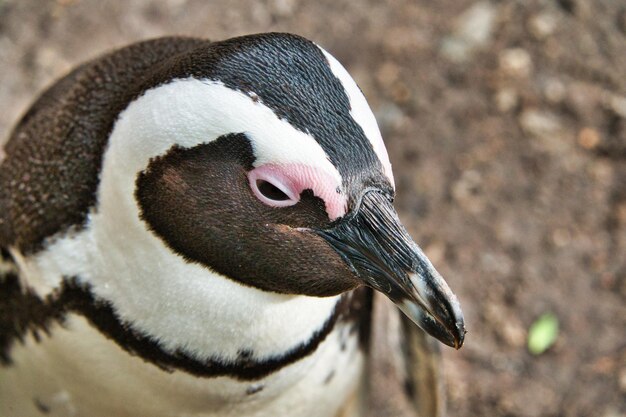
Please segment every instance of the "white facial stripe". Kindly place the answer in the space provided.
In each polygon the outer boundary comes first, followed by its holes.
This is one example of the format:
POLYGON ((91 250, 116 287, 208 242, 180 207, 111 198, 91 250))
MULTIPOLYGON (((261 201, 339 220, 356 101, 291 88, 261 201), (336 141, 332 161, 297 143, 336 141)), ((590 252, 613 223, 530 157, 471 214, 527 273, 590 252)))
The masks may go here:
POLYGON ((386 175, 395 188, 392 170, 388 155, 379 129, 374 115, 359 87, 343 66, 335 58, 322 48, 318 46, 322 51, 328 60, 330 65, 330 69, 342 84, 349 99, 351 108, 350 113, 355 122, 360 125, 382 164, 386 175))
POLYGON ((126 174, 141 172, 147 165, 149 158, 162 155, 174 144, 184 147, 192 147, 202 143, 208 143, 225 134, 244 132, 250 137, 256 158, 255 166, 271 163, 276 164, 300 164, 313 166, 325 171, 336 179, 337 185, 341 186, 341 176, 319 144, 309 135, 297 130, 286 121, 280 119, 266 106, 243 93, 231 89, 216 81, 189 79, 177 80, 148 91, 128 107, 122 114, 115 129, 123 133, 111 136, 109 148, 124 147, 126 152, 116 154, 117 163, 122 165, 126 174), (121 138, 124 143, 117 143, 121 138), (133 129, 132 135, 127 131, 133 129))
POLYGON ((211 356, 234 360, 242 347, 251 350, 254 358, 262 358, 281 353, 307 340, 315 329, 321 328, 334 309, 338 297, 327 298, 279 295, 244 286, 196 264, 190 264, 167 248, 159 238, 147 230, 134 198, 135 178, 148 164, 150 158, 163 154, 174 144, 187 147, 209 142, 224 134, 243 131, 250 134, 258 164, 271 163, 305 164, 324 171, 341 183, 341 177, 316 141, 310 136, 294 129, 285 121, 280 120, 264 105, 219 83, 188 79, 176 81, 149 91, 132 103, 121 115, 112 132, 104 159, 98 195, 98 210, 90 214, 86 228, 79 233, 61 238, 22 266, 42 284, 32 284, 42 290, 58 287, 62 276, 75 276, 92 285, 95 295, 113 302, 120 317, 142 331, 157 338, 170 352, 180 348, 203 360, 211 356))

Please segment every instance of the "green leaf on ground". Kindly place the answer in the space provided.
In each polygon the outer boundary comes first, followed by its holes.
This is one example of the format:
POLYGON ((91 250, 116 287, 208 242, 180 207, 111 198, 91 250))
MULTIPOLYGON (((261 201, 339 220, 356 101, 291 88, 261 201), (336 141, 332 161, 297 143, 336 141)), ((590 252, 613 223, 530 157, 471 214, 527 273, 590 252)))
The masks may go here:
POLYGON ((528 348, 530 352, 535 355, 539 355, 543 353, 553 345, 558 337, 559 327, 559 322, 557 317, 551 313, 545 313, 538 318, 530 327, 528 334, 528 348))

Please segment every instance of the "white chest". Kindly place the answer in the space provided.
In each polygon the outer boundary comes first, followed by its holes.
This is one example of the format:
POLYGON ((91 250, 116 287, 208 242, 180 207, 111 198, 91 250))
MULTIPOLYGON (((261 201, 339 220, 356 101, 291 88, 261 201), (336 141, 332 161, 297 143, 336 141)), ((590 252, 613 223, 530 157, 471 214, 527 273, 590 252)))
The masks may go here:
MULTIPOLYGON (((223 375, 199 377, 173 365, 168 371, 159 368, 159 361, 129 353, 121 347, 122 342, 104 334, 94 326, 93 317, 70 309, 64 326, 53 324, 50 337, 45 336, 38 342, 28 335, 24 344, 16 343, 10 352, 15 365, 0 369, 0 415, 10 417, 39 416, 42 409, 52 416, 105 417, 145 416, 156 417, 197 416, 308 416, 335 417, 356 388, 364 365, 354 321, 340 319, 318 345, 284 366, 278 366, 257 378, 223 375)), ((281 356, 308 341, 324 328, 336 307, 339 297, 320 298, 269 294, 239 284, 164 252, 159 261, 138 263, 127 262, 136 258, 128 253, 90 250, 97 239, 92 239, 93 228, 79 234, 63 238, 36 257, 17 260, 23 280, 33 287, 41 298, 57 294, 64 277, 80 277, 79 282, 88 282, 95 296, 110 301, 122 323, 133 323, 142 334, 159 341, 160 348, 171 357, 180 352, 201 362, 210 357, 229 363, 248 350, 250 359, 257 362, 281 356)), ((143 259, 161 246, 145 244, 143 259)))
POLYGON ((80 316, 70 316, 66 328, 54 327, 52 338, 45 337, 38 344, 30 336, 24 345, 15 346, 13 351, 14 365, 2 370, 0 381, 0 415, 11 417, 39 416, 42 409, 52 416, 80 416, 99 417, 152 416, 156 417, 191 416, 335 416, 356 389, 363 368, 363 356, 359 348, 356 334, 349 336, 349 324, 340 323, 335 328, 311 355, 259 380, 251 381, 239 381, 229 377, 199 378, 180 371, 166 372, 136 356, 131 356, 112 341, 105 338, 80 316))

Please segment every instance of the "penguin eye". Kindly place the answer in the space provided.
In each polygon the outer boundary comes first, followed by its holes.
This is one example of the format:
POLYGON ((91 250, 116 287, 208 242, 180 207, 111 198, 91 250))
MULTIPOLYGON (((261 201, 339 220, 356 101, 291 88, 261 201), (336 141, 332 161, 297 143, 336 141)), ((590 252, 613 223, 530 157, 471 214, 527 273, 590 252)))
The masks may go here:
POLYGON ((256 180, 257 187, 260 193, 268 199, 276 201, 282 201, 289 200, 289 196, 277 187, 269 182, 264 180, 256 180))
POLYGON ((274 207, 284 207, 294 205, 299 201, 299 193, 293 184, 293 182, 278 169, 271 167, 262 167, 252 170, 248 175, 249 183, 253 193, 260 201, 269 206, 274 207))

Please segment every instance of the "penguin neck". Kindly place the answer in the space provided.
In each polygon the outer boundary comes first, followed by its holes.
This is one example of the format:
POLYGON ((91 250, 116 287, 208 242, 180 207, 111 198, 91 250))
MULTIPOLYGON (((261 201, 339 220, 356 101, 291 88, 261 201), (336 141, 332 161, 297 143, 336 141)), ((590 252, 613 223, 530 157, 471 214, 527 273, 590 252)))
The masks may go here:
POLYGON ((245 285, 220 275, 204 266, 188 262, 164 246, 161 241, 136 222, 113 226, 105 210, 91 215, 87 227, 77 233, 58 238, 44 250, 31 258, 19 262, 28 283, 41 297, 51 295, 60 288, 64 279, 71 277, 88 288, 97 302, 104 302, 111 306, 117 320, 137 333, 158 341, 159 347, 169 353, 182 352, 197 360, 217 359, 229 362, 241 358, 242 352, 251 359, 262 359, 282 356, 329 332, 334 324, 341 296, 319 298, 299 295, 288 295, 265 292, 245 285))

